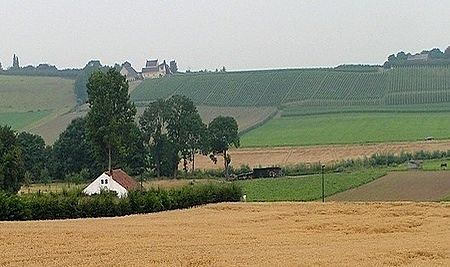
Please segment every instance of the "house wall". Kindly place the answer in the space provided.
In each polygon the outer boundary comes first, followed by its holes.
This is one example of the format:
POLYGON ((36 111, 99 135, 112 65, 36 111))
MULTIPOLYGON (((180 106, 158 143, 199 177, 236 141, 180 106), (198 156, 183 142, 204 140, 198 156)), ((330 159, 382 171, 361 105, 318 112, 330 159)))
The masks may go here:
POLYGON ((142 75, 144 79, 149 79, 158 78, 164 76, 165 76, 165 75, 164 71, 153 71, 155 72, 151 71, 153 72, 143 72, 142 75))
POLYGON ((114 191, 117 193, 118 197, 126 197, 128 192, 125 188, 115 181, 110 177, 104 173, 97 178, 83 190, 83 193, 88 194, 86 195, 99 194, 103 188, 104 191, 105 190, 114 191), (108 184, 103 184, 102 185, 101 180, 108 180, 108 184))

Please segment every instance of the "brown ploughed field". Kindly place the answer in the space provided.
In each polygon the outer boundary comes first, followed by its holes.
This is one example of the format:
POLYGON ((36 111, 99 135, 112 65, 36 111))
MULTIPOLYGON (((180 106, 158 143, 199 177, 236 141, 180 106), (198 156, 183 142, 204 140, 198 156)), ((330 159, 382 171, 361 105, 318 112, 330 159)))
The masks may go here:
POLYGON ((407 172, 393 172, 372 182, 350 190, 339 193, 328 198, 328 200, 337 201, 438 201, 450 195, 450 172, 444 171, 433 171, 429 172, 423 171, 409 171, 407 172))
POLYGON ((399 202, 393 203, 247 203, 216 204, 191 209, 115 218, 87 219, 56 221, 0 222, 0 266, 214 266, 400 266, 450 266, 450 203, 417 203, 399 202))
MULTIPOLYGON (((233 166, 238 167, 243 164, 247 164, 251 167, 264 166, 280 166, 291 165, 301 163, 314 163, 319 162, 326 163, 337 162, 342 160, 369 157, 376 153, 389 153, 414 152, 422 150, 427 151, 437 151, 435 150, 445 151, 450 150, 450 140, 441 140, 439 141, 404 142, 396 143, 360 144, 307 146, 268 148, 243 148, 230 150, 233 166)), ((208 157, 200 155, 196 157, 196 168, 202 169, 223 168, 223 159, 219 155, 217 164, 214 164, 208 157)))

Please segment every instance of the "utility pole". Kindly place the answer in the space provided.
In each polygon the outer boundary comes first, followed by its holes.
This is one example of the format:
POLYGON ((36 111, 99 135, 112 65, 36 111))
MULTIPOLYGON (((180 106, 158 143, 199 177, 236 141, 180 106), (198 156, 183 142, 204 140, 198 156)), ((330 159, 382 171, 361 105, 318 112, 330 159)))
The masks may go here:
POLYGON ((322 202, 325 202, 325 192, 324 177, 324 170, 325 166, 323 163, 321 166, 321 170, 322 186, 322 202))

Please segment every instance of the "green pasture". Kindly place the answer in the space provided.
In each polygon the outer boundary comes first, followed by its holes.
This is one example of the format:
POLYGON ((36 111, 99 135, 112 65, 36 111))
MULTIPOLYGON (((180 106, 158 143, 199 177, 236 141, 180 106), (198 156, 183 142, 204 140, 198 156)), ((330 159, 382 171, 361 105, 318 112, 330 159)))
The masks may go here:
MULTIPOLYGON (((311 176, 271 178, 267 178, 251 180, 238 181, 237 183, 242 186, 243 192, 247 197, 247 201, 307 201, 316 200, 321 198, 321 175, 309 175, 311 176)), ((329 196, 361 185, 367 183, 385 175, 385 170, 381 169, 368 169, 363 171, 358 171, 350 173, 333 173, 324 175, 325 185, 325 196, 329 196)))
POLYGON ((12 129, 16 130, 20 130, 27 126, 36 122, 47 116, 51 113, 50 111, 46 110, 46 111, 24 112, 8 112, 0 113, 0 125, 7 125, 11 126, 12 129))
POLYGON ((65 109, 74 107, 76 103, 73 88, 74 81, 68 79, 53 77, 27 76, 18 76, 0 75, 0 112, 23 112, 49 110, 65 109))
POLYGON ((427 160, 423 161, 422 166, 422 170, 427 171, 436 171, 449 170, 450 164, 450 159, 435 159, 431 160, 427 160), (448 167, 441 167, 441 164, 445 164, 446 163, 448 167))
POLYGON ((433 137, 437 139, 446 139, 450 138, 450 112, 408 113, 393 113, 362 113, 332 114, 286 117, 275 118, 260 127, 245 134, 241 138, 241 146, 246 147, 298 146, 304 145, 327 144, 364 143, 379 142, 406 141, 425 140, 426 137, 433 137))

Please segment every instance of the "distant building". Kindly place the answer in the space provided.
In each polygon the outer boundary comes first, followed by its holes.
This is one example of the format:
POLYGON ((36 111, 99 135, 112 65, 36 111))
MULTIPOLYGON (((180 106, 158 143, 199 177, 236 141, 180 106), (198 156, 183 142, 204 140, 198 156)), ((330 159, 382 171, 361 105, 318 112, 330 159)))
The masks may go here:
POLYGON ((150 79, 162 77, 167 75, 172 74, 172 73, 170 69, 165 60, 160 64, 159 63, 158 59, 154 59, 156 60, 148 60, 146 61, 146 65, 142 70, 142 75, 143 79, 150 79))
POLYGON ((178 72, 178 68, 177 64, 175 60, 173 60, 169 62, 169 67, 172 74, 174 74, 178 72))
POLYGON ((122 66, 120 72, 121 75, 125 76, 127 81, 130 82, 138 80, 142 78, 142 76, 133 68, 129 62, 126 62, 122 64, 122 66))
POLYGON ((414 55, 408 55, 408 56, 407 60, 410 61, 425 61, 429 60, 429 54, 418 54, 414 55))
POLYGON ((113 191, 117 193, 118 197, 126 197, 129 191, 135 189, 139 189, 139 184, 131 177, 121 169, 116 169, 112 171, 112 176, 108 171, 103 173, 98 177, 81 192, 88 195, 98 194, 102 191, 113 191))

